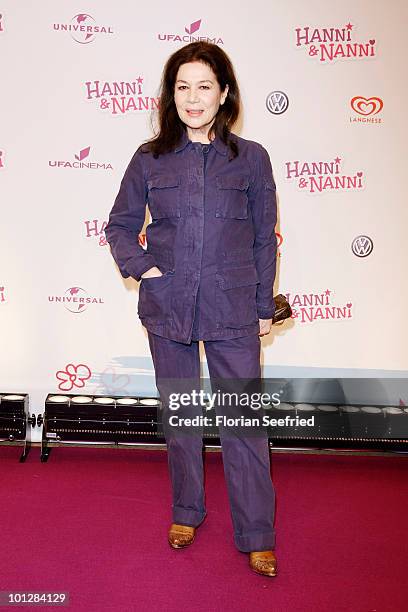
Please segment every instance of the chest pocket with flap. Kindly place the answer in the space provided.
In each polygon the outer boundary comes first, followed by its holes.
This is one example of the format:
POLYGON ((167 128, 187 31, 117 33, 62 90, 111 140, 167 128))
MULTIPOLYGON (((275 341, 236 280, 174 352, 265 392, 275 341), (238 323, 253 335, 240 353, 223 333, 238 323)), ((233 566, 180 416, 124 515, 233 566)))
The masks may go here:
POLYGON ((227 176, 216 176, 216 183, 217 188, 216 201, 215 216, 221 218, 244 219, 248 219, 248 197, 247 192, 249 185, 249 178, 241 175, 231 175, 227 176))
POLYGON ((180 177, 176 175, 160 175, 150 178, 147 182, 149 208, 153 219, 176 217, 181 217, 181 194, 180 177))

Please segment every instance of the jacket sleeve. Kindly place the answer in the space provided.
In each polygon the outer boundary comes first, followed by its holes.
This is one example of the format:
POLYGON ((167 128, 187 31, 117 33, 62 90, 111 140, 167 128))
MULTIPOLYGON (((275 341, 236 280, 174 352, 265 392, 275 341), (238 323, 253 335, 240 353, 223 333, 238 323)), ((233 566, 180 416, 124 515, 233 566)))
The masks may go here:
POLYGON ((271 319, 275 312, 275 304, 273 298, 273 287, 276 273, 277 241, 275 230, 277 218, 276 189, 270 158, 266 149, 257 143, 257 148, 253 178, 250 185, 249 196, 255 233, 254 246, 254 258, 257 271, 260 282, 258 286, 256 299, 258 316, 262 319, 271 319))
POLYGON ((105 229, 105 235, 110 247, 112 255, 123 278, 133 277, 140 282, 141 275, 156 264, 153 257, 145 251, 138 241, 145 219, 147 193, 142 158, 143 154, 139 148, 133 156, 125 172, 105 229))

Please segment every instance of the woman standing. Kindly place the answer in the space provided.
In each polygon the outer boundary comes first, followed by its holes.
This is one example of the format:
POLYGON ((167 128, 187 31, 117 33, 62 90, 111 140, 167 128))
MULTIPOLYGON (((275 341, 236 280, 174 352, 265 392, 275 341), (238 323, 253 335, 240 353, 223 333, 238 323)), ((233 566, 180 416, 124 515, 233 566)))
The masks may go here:
MULTIPOLYGON (((125 173, 105 231, 114 258, 124 279, 131 276, 140 282, 138 314, 147 332, 163 409, 162 417, 166 438, 173 497, 173 521, 168 536, 172 548, 181 548, 193 543, 196 529, 206 516, 203 482, 202 429, 187 430, 169 426, 169 396, 171 392, 189 392, 200 387, 199 339, 203 341, 212 385, 219 380, 224 389, 232 379, 234 388, 245 388, 243 381, 260 381, 260 337, 270 332, 274 312, 273 289, 276 267, 276 190, 268 153, 260 144, 237 136, 230 131, 239 114, 240 95, 232 64, 223 50, 213 43, 197 42, 186 45, 171 55, 164 68, 161 86, 158 135, 137 149, 125 173), (146 228, 147 250, 138 245, 138 236, 144 224, 146 202, 153 220, 146 228)), ((254 435, 235 435, 220 426, 224 467, 233 524, 235 544, 240 551, 249 553, 250 568, 263 575, 276 576, 274 514, 275 495, 270 475, 269 447, 266 433, 254 435)), ((178 417, 202 415, 202 407, 192 403, 178 409, 178 417)))

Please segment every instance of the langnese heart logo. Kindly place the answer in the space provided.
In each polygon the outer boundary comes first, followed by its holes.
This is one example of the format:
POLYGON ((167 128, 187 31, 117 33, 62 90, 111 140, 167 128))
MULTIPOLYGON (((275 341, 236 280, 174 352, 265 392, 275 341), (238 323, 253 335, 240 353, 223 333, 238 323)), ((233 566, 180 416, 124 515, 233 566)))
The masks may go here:
POLYGON ((374 115, 378 113, 382 110, 383 106, 383 100, 377 97, 366 98, 361 96, 356 96, 352 98, 350 103, 353 110, 359 114, 365 116, 374 115))

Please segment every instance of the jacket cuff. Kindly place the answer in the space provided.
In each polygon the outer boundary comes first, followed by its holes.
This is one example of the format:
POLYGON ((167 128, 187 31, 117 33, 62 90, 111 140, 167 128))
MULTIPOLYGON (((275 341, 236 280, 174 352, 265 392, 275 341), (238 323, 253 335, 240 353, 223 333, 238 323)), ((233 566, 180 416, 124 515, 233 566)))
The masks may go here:
POLYGON ((140 282, 142 274, 151 268, 156 266, 156 262, 151 254, 145 253, 142 257, 138 256, 134 258, 127 262, 125 267, 130 276, 140 282))
POLYGON ((262 319, 272 319, 275 313, 275 308, 266 309, 258 308, 257 309, 257 313, 259 318, 262 319))

